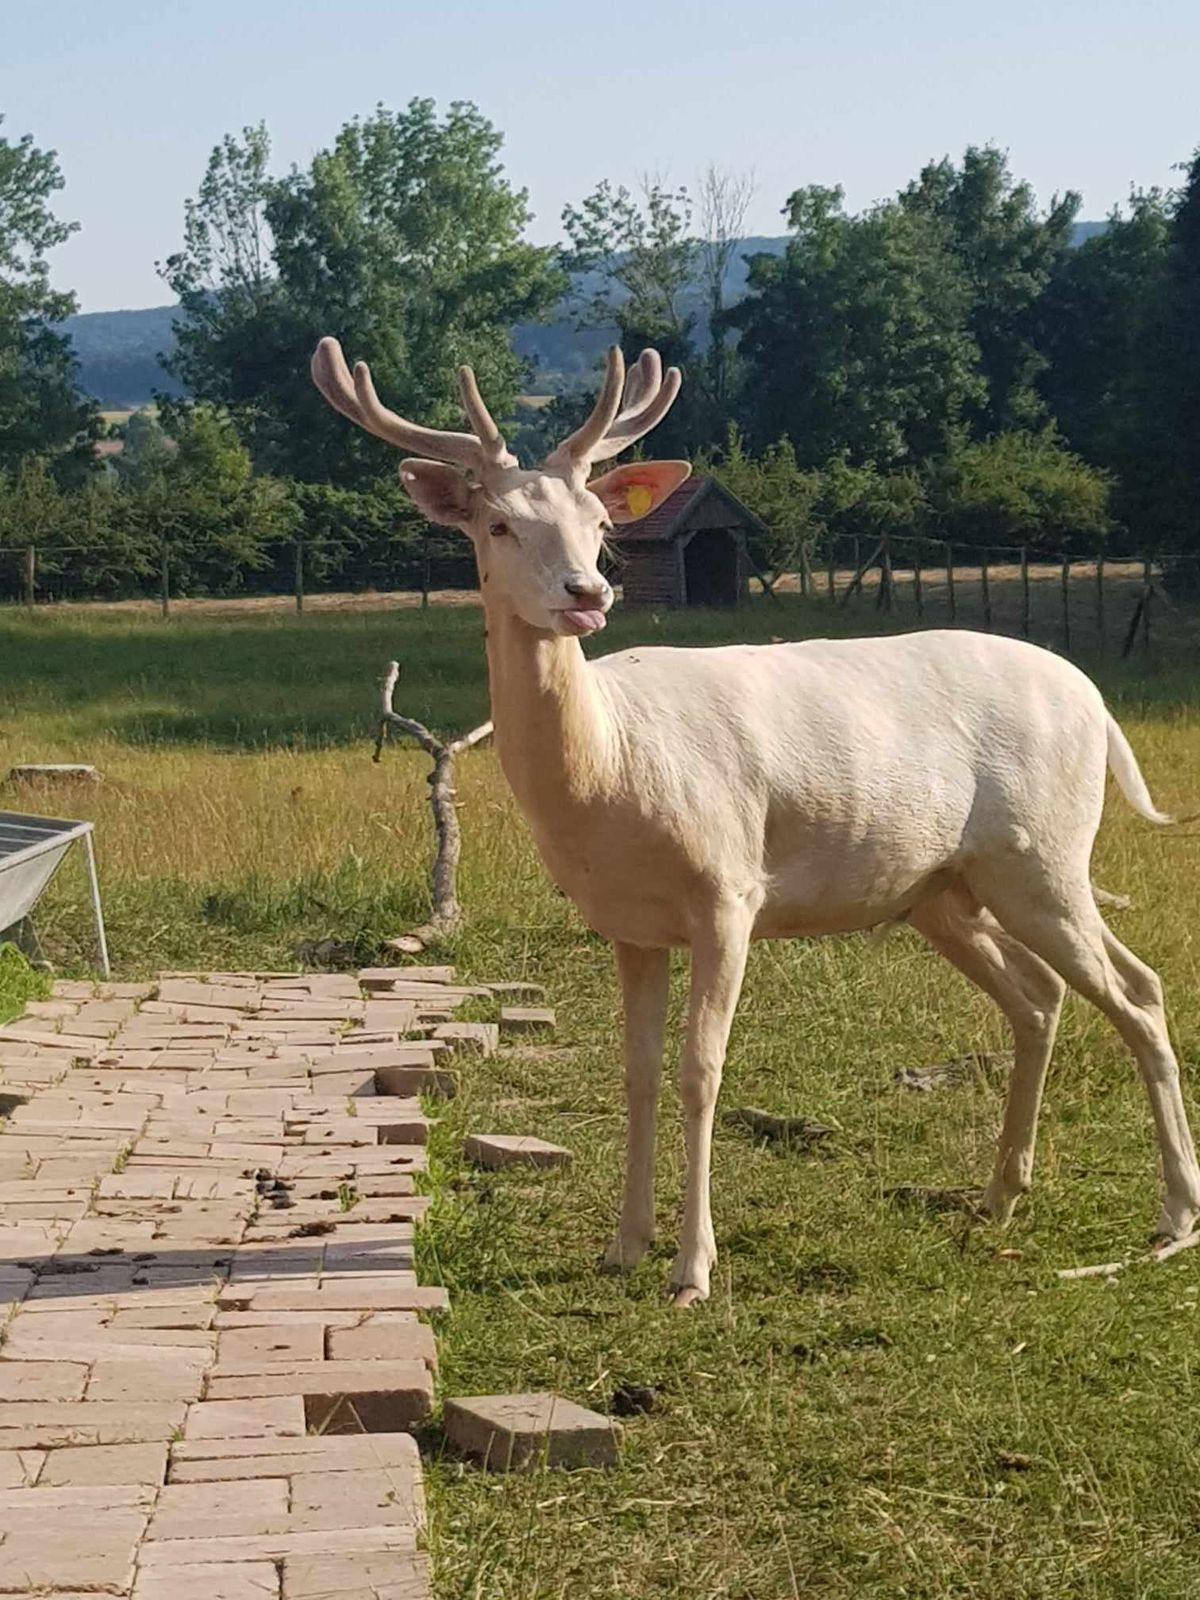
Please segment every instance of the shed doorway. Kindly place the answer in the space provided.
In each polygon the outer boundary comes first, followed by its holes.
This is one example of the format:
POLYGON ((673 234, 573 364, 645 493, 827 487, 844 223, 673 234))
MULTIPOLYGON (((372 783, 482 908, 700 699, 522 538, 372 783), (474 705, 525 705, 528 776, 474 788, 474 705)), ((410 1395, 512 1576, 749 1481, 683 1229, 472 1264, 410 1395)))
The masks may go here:
POLYGON ((735 607, 739 600, 740 573, 736 536, 727 529, 698 530, 688 542, 684 551, 685 592, 687 605, 705 607, 735 607))

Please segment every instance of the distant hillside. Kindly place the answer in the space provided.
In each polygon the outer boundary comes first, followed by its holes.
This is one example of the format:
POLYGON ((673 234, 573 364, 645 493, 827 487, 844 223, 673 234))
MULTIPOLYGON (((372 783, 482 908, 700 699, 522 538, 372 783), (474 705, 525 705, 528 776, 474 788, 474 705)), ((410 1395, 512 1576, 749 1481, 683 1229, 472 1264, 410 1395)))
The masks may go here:
MULTIPOLYGON (((163 307, 82 314, 67 318, 62 327, 72 338, 78 360, 81 388, 108 409, 136 408, 149 402, 154 391, 180 395, 183 388, 163 371, 157 357, 172 348, 171 323, 177 308, 163 307)), ((514 347, 532 366, 534 392, 556 393, 575 388, 590 378, 599 355, 612 338, 613 329, 577 329, 571 304, 563 304, 557 317, 548 322, 518 324, 513 331, 514 347)), ((726 281, 727 300, 736 301, 745 291, 748 258, 756 254, 781 254, 788 243, 787 236, 755 236, 745 239, 731 261, 726 281)), ((1078 244, 1104 230, 1104 222, 1083 222, 1075 224, 1073 243, 1078 244)), ((698 287, 684 301, 703 331, 704 311, 698 287)), ((585 297, 591 287, 586 276, 575 286, 585 297)))
POLYGON ((106 407, 118 410, 148 404, 155 390, 174 395, 183 394, 183 388, 163 371, 157 357, 174 346, 171 325, 176 309, 170 306, 75 315, 65 320, 63 329, 72 339, 79 364, 80 386, 106 407))

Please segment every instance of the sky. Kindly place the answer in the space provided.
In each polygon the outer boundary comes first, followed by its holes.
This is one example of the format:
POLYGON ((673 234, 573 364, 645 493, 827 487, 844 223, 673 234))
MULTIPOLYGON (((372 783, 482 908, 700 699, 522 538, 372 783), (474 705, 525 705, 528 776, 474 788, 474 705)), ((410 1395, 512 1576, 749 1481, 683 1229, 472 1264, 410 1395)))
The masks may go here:
POLYGON ((605 178, 632 186, 648 171, 686 185, 710 162, 756 179, 747 232, 779 234, 786 197, 801 184, 842 184, 852 211, 894 193, 928 161, 988 141, 1008 150, 1014 172, 1030 181, 1043 202, 1068 187, 1083 192, 1082 218, 1101 218, 1135 186, 1164 185, 1200 142, 1195 86, 1200 47, 1200 7, 1193 1, 997 0, 823 0, 604 0, 603 5, 471 0, 302 0, 207 0, 204 4, 8 0, 0 43, 0 105, 6 138, 31 133, 39 147, 56 149, 67 182, 56 209, 81 229, 53 258, 55 285, 76 291, 84 311, 163 304, 171 299, 154 267, 180 243, 184 198, 197 190, 209 151, 225 133, 265 120, 278 170, 305 163, 354 115, 421 96, 475 101, 505 136, 505 164, 512 182, 529 190, 536 242, 559 240, 561 211, 605 178))

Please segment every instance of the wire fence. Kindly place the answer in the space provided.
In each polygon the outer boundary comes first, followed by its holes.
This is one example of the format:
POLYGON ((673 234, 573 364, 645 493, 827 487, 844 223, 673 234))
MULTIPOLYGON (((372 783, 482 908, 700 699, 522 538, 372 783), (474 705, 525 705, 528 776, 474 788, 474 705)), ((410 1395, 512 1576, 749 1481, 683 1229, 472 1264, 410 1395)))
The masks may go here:
POLYGON ((1126 658, 1137 648, 1150 650, 1154 629, 1180 613, 1164 579, 1182 564, 1178 555, 1118 554, 1105 550, 1089 556, 1076 553, 1050 556, 1023 546, 978 547, 916 538, 843 536, 830 542, 819 563, 803 555, 796 571, 775 580, 759 575, 765 591, 777 594, 793 589, 843 608, 869 604, 882 614, 902 614, 916 626, 967 626, 1019 636, 1069 652, 1081 650, 1101 654, 1117 649, 1126 658))
MULTIPOLYGON (((1048 556, 1027 546, 980 546, 910 537, 845 535, 830 539, 820 553, 801 551, 794 573, 755 575, 766 595, 798 592, 843 608, 869 606, 918 626, 964 626, 1012 634, 1070 652, 1131 655, 1136 647, 1147 652, 1158 629, 1180 612, 1163 579, 1187 561, 1200 570, 1200 558, 1108 552, 1048 556)), ((355 589, 413 593, 427 607, 433 592, 473 587, 473 566, 468 551, 432 532, 426 539, 371 553, 348 540, 286 541, 269 551, 266 566, 246 568, 223 595, 286 595, 301 612, 307 597, 355 589), (346 565, 353 558, 368 581, 346 583, 346 565)), ((139 552, 137 571, 121 572, 120 557, 112 545, 54 544, 0 546, 0 596, 31 608, 63 599, 152 597, 167 617, 174 601, 191 592, 185 580, 195 562, 165 540, 157 552, 139 552), (98 594, 93 564, 106 563, 112 573, 98 594)))

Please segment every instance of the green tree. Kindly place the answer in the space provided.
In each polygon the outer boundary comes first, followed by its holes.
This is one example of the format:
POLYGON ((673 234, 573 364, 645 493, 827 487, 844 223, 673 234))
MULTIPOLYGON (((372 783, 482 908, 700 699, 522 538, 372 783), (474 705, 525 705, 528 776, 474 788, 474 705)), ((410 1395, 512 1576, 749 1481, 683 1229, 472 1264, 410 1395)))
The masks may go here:
POLYGON ((1172 197, 1157 189, 1132 192, 1127 215, 1115 207, 1104 230, 1060 257, 1039 304, 1040 344, 1048 362, 1038 381, 1045 402, 1068 445, 1094 464, 1121 472, 1136 471, 1145 408, 1143 346, 1150 316, 1160 298, 1171 233, 1172 197))
POLYGON ((1123 467, 1121 510, 1145 549, 1178 551, 1194 558, 1190 569, 1194 575, 1200 555, 1200 148, 1183 170, 1185 179, 1174 199, 1169 242, 1155 291, 1148 304, 1140 342, 1141 361, 1136 384, 1137 423, 1134 447, 1123 467))
POLYGON ((986 395, 970 409, 973 428, 978 435, 1038 424, 1044 414, 1035 382, 1045 362, 1037 343, 1039 297, 1068 249, 1080 198, 1074 191, 1054 198, 1045 216, 1039 214, 1032 188, 1012 177, 1005 153, 991 146, 967 148, 959 167, 948 159, 929 164, 901 194, 899 203, 908 215, 927 217, 944 229, 949 249, 960 265, 969 285, 968 328, 979 350, 980 370, 986 384, 986 395))
POLYGON ((508 337, 512 323, 537 317, 555 302, 563 284, 549 252, 525 243, 521 236, 529 217, 526 192, 510 187, 499 163, 500 135, 472 104, 454 103, 440 119, 431 100, 414 100, 399 114, 380 107, 370 117, 351 120, 309 166, 278 178, 269 173, 270 147, 265 128, 249 129, 215 149, 199 193, 186 209, 184 246, 162 269, 183 307, 171 369, 198 397, 227 409, 260 466, 300 479, 350 482, 394 467, 394 452, 350 427, 335 427, 308 379, 308 357, 321 334, 336 332, 352 357, 369 360, 379 391, 395 409, 435 426, 460 423, 452 372, 461 361, 473 364, 494 411, 506 414, 523 374, 508 337))
POLYGON ((64 183, 54 152, 37 149, 28 134, 14 143, 0 134, 0 469, 14 467, 25 457, 36 454, 53 455, 73 450, 56 465, 63 475, 79 474, 91 460, 90 438, 95 428, 94 408, 76 390, 70 342, 54 325, 77 308, 73 296, 51 289, 47 255, 75 232, 77 225, 57 220, 51 209, 51 199, 64 183))
POLYGON ((794 443, 799 464, 812 467, 842 455, 852 464, 875 463, 884 471, 941 453, 967 408, 984 402, 984 386, 977 372, 978 350, 967 326, 971 296, 964 271, 946 247, 942 225, 927 215, 891 202, 856 218, 844 214, 841 190, 810 186, 792 195, 787 214, 793 235, 783 256, 758 255, 751 260, 747 297, 728 314, 728 323, 739 330, 744 379, 741 409, 750 443, 757 449, 786 434, 794 443))
POLYGON ((269 565, 271 546, 292 537, 298 518, 295 501, 286 484, 256 472, 248 450, 238 437, 230 417, 210 406, 163 402, 163 423, 174 445, 155 464, 131 479, 124 502, 141 550, 152 554, 156 569, 166 553, 174 592, 230 593, 244 586, 248 575, 269 565))
POLYGON ((929 496, 941 537, 955 542, 989 547, 1028 547, 1040 554, 1053 556, 1063 551, 1092 555, 1111 530, 1110 477, 1071 452, 1050 431, 1030 432, 1012 431, 981 441, 962 440, 941 460, 933 465, 929 475, 929 496))

